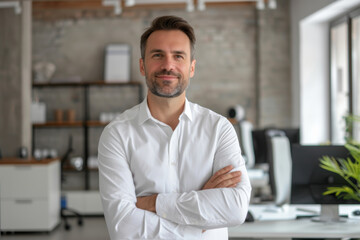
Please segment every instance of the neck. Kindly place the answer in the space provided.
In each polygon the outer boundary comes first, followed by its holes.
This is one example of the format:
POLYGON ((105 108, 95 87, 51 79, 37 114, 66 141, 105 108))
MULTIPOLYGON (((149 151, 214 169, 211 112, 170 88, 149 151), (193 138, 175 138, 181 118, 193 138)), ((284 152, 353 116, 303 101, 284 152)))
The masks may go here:
POLYGON ((179 122, 179 117, 183 111, 185 106, 185 92, 180 95, 180 96, 172 98, 166 98, 157 96, 148 91, 147 101, 149 108, 150 111, 153 117, 162 122, 170 126, 173 130, 175 129, 179 122))

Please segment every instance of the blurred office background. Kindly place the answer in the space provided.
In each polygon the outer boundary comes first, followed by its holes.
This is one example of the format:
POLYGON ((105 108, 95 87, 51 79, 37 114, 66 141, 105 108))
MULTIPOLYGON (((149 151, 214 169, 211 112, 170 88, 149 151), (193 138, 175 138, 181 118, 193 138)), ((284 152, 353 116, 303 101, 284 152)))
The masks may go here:
MULTIPOLYGON (((55 150, 57 157, 63 157, 68 148, 70 135, 74 149, 69 158, 82 158, 82 165, 78 168, 69 161, 65 171, 66 179, 62 187, 63 192, 74 191, 75 195, 71 196, 79 210, 90 215, 102 214, 97 199, 98 181, 96 166, 97 144, 105 121, 99 121, 104 114, 117 114, 138 103, 146 94, 145 82, 139 71, 138 62, 140 57, 139 40, 141 34, 154 18, 161 15, 175 15, 185 18, 194 28, 197 39, 195 56, 197 60, 196 71, 187 93, 188 99, 227 117, 229 108, 240 105, 244 111, 243 121, 250 122, 254 130, 273 129, 293 129, 298 131, 298 142, 305 144, 344 143, 344 124, 342 117, 349 112, 360 115, 358 61, 350 69, 347 55, 349 30, 347 21, 342 21, 343 17, 360 7, 360 0, 320 0, 186 1, 167 0, 161 1, 130 1, 95 0, 73 1, 50 1, 0 1, 0 150, 3 158, 17 157, 21 147, 27 148, 29 156, 36 150, 55 150), (132 84, 109 87, 96 83, 104 81, 106 47, 110 44, 124 44, 129 46, 129 82, 136 82, 135 88, 132 84), (62 119, 66 121, 69 109, 75 112, 75 121, 81 124, 57 126, 36 124, 31 118, 31 105, 35 102, 42 102, 46 105, 45 122, 57 122, 55 111, 61 109, 64 115, 62 119), (54 70, 48 79, 36 78, 36 67, 43 64, 54 70), (95 209, 85 209, 83 202, 89 201, 95 209), (330 84, 335 85, 335 92, 331 94, 330 84), (93 125, 87 121, 96 121, 93 125)), ((352 34, 354 43, 360 42, 359 25, 355 15, 352 34)), ((239 121, 234 121, 234 127, 240 132, 239 121)), ((359 55, 359 45, 354 46, 353 51, 359 55)))

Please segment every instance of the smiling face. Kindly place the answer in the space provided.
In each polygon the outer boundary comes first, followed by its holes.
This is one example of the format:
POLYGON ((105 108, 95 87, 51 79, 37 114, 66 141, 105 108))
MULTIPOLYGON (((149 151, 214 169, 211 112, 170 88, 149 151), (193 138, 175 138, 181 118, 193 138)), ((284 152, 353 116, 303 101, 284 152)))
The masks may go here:
POLYGON ((140 71, 142 75, 146 77, 146 82, 149 89, 149 92, 157 96, 169 98, 176 97, 183 94, 189 84, 189 79, 194 76, 195 66, 195 60, 191 60, 190 41, 186 34, 179 30, 160 30, 152 33, 147 40, 144 59, 140 58, 140 71))

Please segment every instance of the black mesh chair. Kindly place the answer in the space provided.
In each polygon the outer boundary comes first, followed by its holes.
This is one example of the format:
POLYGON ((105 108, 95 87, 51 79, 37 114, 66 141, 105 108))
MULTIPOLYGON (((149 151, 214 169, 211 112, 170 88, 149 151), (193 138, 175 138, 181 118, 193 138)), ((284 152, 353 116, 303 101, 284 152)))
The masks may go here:
MULTIPOLYGON (((71 230, 71 226, 68 221, 69 216, 70 217, 77 217, 77 222, 79 226, 83 226, 83 216, 75 210, 67 207, 67 201, 66 196, 62 195, 61 198, 61 217, 64 221, 64 227, 66 231, 71 230)), ((67 150, 65 154, 61 159, 61 175, 60 173, 61 179, 61 183, 65 182, 66 180, 63 172, 64 166, 68 159, 70 154, 73 152, 72 141, 72 136, 70 136, 69 139, 69 145, 67 150)))

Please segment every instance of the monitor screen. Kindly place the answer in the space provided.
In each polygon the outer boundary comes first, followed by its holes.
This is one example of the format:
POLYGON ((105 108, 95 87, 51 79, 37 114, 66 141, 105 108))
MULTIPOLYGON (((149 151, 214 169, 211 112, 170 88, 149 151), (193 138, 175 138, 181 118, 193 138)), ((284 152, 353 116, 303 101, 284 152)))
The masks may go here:
POLYGON ((344 146, 326 145, 317 146, 303 145, 293 145, 292 150, 292 175, 291 198, 291 204, 338 204, 353 203, 355 202, 338 199, 335 195, 323 195, 329 186, 340 186, 347 185, 345 181, 338 175, 329 171, 325 170, 320 167, 320 158, 327 156, 345 159, 350 156, 349 151, 344 146))
POLYGON ((253 145, 254 149, 255 161, 256 164, 268 163, 268 150, 269 146, 267 142, 266 132, 270 130, 278 130, 284 132, 287 137, 288 137, 290 144, 290 145, 295 144, 299 144, 300 142, 300 129, 298 128, 264 128, 266 129, 261 129, 253 130, 252 133, 253 145))
POLYGON ((258 164, 267 163, 267 152, 266 137, 264 128, 259 130, 254 130, 252 131, 253 149, 254 147, 255 163, 258 164))

